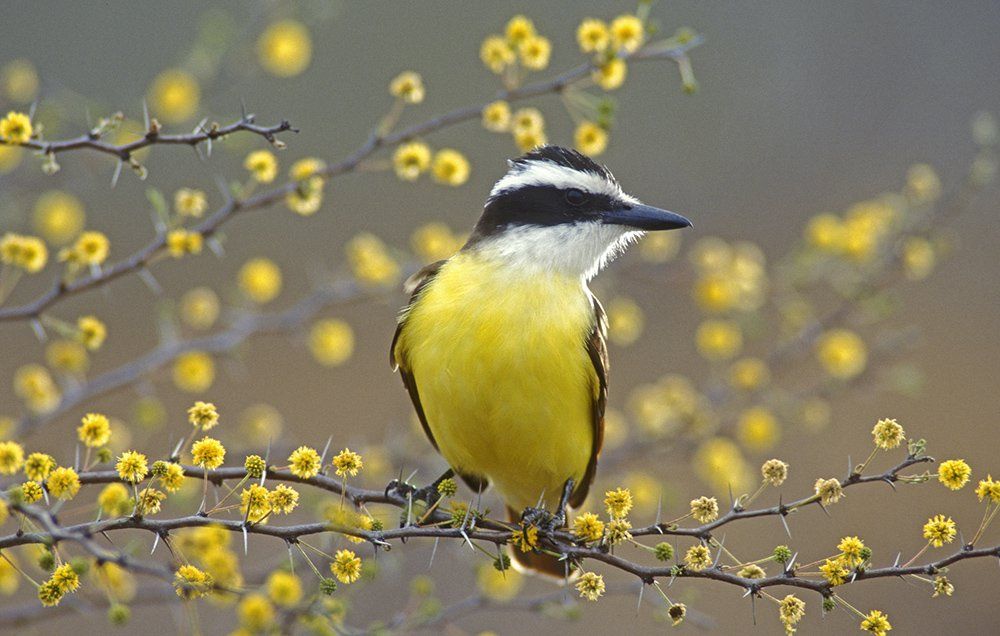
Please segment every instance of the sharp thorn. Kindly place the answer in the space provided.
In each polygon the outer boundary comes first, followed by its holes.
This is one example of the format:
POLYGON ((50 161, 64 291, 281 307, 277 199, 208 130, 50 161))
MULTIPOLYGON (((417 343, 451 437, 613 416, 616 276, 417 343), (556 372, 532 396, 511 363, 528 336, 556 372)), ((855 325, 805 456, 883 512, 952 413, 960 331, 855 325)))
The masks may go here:
POLYGON ((139 269, 139 277, 154 294, 158 296, 162 294, 162 288, 151 272, 146 268, 139 269))
POLYGON ((786 519, 784 515, 780 515, 779 517, 786 533, 790 540, 792 537, 792 535, 786 519))
POLYGON ((321 466, 325 464, 328 451, 332 442, 332 434, 328 439, 321 454, 321 466))
POLYGON ((116 164, 113 173, 111 181, 111 187, 113 190, 116 186, 120 177, 124 163, 123 161, 119 160, 116 164))
POLYGON ((440 541, 440 537, 436 537, 433 545, 430 557, 428 564, 427 569, 430 570, 433 564, 437 549, 440 541))
POLYGON ((639 589, 638 601, 636 608, 636 614, 638 615, 640 610, 644 594, 645 585, 641 585, 639 589))
POLYGON ((243 536, 244 554, 247 555, 248 553, 248 534, 246 522, 244 522, 241 527, 243 536))
POLYGON ((142 102, 143 107, 144 127, 144 132, 148 132, 150 127, 150 117, 148 105, 147 101, 144 98, 142 102))
POLYGON ((160 539, 160 535, 157 531, 155 534, 154 542, 151 549, 150 554, 151 555, 154 553, 159 543, 160 539))
POLYGON ((47 334, 41 321, 34 317, 31 321, 31 326, 34 332, 37 339, 41 342, 47 342, 47 334))

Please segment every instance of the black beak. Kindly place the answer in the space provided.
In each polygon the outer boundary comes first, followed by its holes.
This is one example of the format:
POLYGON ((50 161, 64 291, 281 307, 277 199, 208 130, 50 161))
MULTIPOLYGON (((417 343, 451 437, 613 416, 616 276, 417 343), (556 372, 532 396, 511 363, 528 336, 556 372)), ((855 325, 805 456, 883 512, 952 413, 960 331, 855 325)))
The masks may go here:
POLYGON ((645 231, 655 231, 679 229, 692 226, 691 222, 685 217, 675 213, 642 204, 633 204, 606 212, 602 216, 603 223, 621 225, 645 231))

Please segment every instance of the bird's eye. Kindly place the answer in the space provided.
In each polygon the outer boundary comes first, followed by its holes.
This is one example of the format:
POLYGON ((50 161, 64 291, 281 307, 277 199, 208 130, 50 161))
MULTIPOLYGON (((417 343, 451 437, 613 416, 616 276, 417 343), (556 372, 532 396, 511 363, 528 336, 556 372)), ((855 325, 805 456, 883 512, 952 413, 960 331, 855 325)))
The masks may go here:
POLYGON ((570 205, 577 206, 582 205, 586 201, 586 197, 585 193, 578 189, 574 188, 570 188, 565 193, 565 199, 570 205))

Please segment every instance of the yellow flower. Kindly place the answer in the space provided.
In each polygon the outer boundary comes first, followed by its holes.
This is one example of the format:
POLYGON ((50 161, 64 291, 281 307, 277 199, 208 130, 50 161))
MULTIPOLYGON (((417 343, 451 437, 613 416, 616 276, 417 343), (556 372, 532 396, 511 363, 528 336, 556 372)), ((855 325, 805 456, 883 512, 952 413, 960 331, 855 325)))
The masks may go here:
POLYGON ((141 515, 154 515, 160 512, 162 503, 166 498, 166 494, 153 488, 145 488, 138 492, 138 498, 137 513, 141 515))
POLYGON ((644 315, 641 307, 629 298, 619 297, 611 300, 607 307, 608 335, 612 342, 621 346, 627 346, 636 342, 641 335, 644 327, 644 315))
POLYGON ((180 123, 190 118, 198 110, 200 98, 200 88, 196 79, 188 72, 178 69, 168 69, 159 74, 154 80, 148 91, 147 96, 152 112, 165 123, 180 123))
POLYGON ((82 230, 85 219, 85 215, 83 206, 79 199, 69 193, 57 190, 52 190, 41 195, 35 203, 33 215, 33 225, 36 231, 41 234, 49 241, 57 245, 62 245, 68 243, 82 230))
POLYGON ((512 17, 508 22, 505 29, 505 35, 508 41, 514 44, 518 44, 528 40, 537 34, 532 20, 523 14, 519 14, 512 17))
POLYGON ((748 564, 740 569, 738 572, 738 576, 749 579, 757 579, 766 578, 766 571, 757 564, 748 564))
POLYGON ((286 193, 285 202, 287 207, 301 216, 309 216, 318 211, 322 204, 324 181, 321 177, 316 176, 297 183, 295 188, 286 193))
POLYGON ((274 262, 266 258, 257 258, 247 261, 241 268, 238 275, 239 286, 244 295, 255 303, 264 304, 271 301, 280 293, 282 286, 282 275, 280 270, 274 262))
POLYGON ((384 243, 376 236, 367 232, 363 232, 350 240, 344 248, 354 276, 361 282, 378 285, 388 285, 393 284, 398 280, 400 273, 400 267, 390 254, 384 243))
POLYGON ((755 451, 765 451, 773 447, 780 437, 781 431, 780 426, 772 411, 764 407, 754 407, 744 410, 740 415, 737 424, 737 431, 740 441, 749 449, 755 451))
POLYGON ((833 559, 826 559, 823 565, 819 566, 819 570, 830 585, 835 586, 841 585, 845 583, 850 575, 850 569, 848 561, 840 557, 833 559))
POLYGON ((192 456, 194 464, 210 470, 214 470, 223 464, 226 452, 225 448, 219 440, 208 437, 204 437, 200 440, 195 442, 192 447, 192 456))
POLYGON ((280 438, 283 427, 283 419, 281 413, 268 404, 258 403, 247 407, 240 415, 240 431, 251 444, 262 445, 266 444, 268 440, 280 438))
POLYGON ((59 467, 52 470, 46 481, 46 488, 54 497, 67 500, 73 498, 78 492, 81 486, 77 473, 73 468, 65 467, 59 467))
POLYGON ((679 252, 681 243, 681 233, 677 232, 654 232, 646 235, 639 243, 639 252, 642 259, 648 262, 655 263, 664 263, 674 259, 679 252))
POLYGON ((614 518, 605 525, 605 540, 607 544, 613 546, 631 540, 632 536, 630 532, 632 527, 630 522, 624 518, 614 518))
POLYGON ((175 229, 167 233, 166 240, 166 244, 168 251, 173 258, 180 258, 189 254, 198 254, 202 251, 203 243, 203 237, 201 233, 182 229, 175 229))
POLYGON ((24 154, 24 149, 18 146, 13 146, 0 144, 0 175, 9 173, 16 169, 20 164, 24 154))
POLYGON ((820 363, 829 375, 842 380, 852 379, 864 371, 867 363, 867 348, 862 339, 853 332, 845 329, 834 329, 826 332, 821 336, 816 345, 816 354, 820 363))
POLYGON ((360 578, 361 572, 362 560, 352 550, 338 550, 330 567, 331 571, 341 583, 350 584, 356 581, 360 578))
POLYGON ((282 20, 272 24, 262 33, 257 42, 257 51, 259 63, 265 70, 278 77, 291 77, 301 74, 308 67, 311 60, 312 47, 310 33, 303 24, 294 20, 282 20))
POLYGON ((858 536, 851 536, 847 537, 843 537, 837 548, 842 553, 842 557, 846 560, 849 565, 854 566, 860 565, 865 559, 864 553, 867 549, 864 543, 858 536))
POLYGON ((431 164, 431 151, 428 145, 418 140, 399 146, 393 154, 393 164, 396 175, 401 179, 407 181, 416 181, 420 175, 428 170, 431 164))
POLYGON ((517 596, 524 584, 524 576, 509 566, 502 571, 487 563, 483 563, 477 568, 476 577, 477 587, 485 597, 495 601, 504 602, 509 601, 517 596))
POLYGON ((755 391, 767 385, 770 380, 770 372, 765 362, 757 357, 746 357, 735 361, 729 368, 729 380, 731 385, 743 391, 755 391))
POLYGON ((77 429, 79 440, 88 447, 94 448, 103 446, 107 444, 111 435, 110 423, 105 415, 94 413, 88 413, 82 419, 81 425, 77 429))
POLYGON ((215 373, 214 363, 209 354, 201 351, 191 351, 182 354, 175 360, 172 374, 174 384, 181 390, 192 393, 197 393, 207 390, 214 381, 215 373))
POLYGON ((694 571, 700 571, 710 566, 712 562, 709 550, 706 546, 700 544, 690 547, 685 554, 684 560, 686 567, 694 571))
POLYGON ((192 565, 183 565, 175 572, 173 585, 178 596, 184 599, 193 599, 201 597, 205 595, 213 589, 214 585, 214 581, 212 576, 192 565))
POLYGON ((6 117, 0 120, 0 139, 12 144, 22 144, 26 143, 30 140, 33 133, 33 129, 30 117, 26 114, 14 111, 9 111, 6 117))
POLYGON ((196 401, 193 406, 188 409, 188 420, 190 424, 196 428, 200 428, 205 431, 209 430, 217 425, 219 420, 219 414, 214 404, 201 401, 196 401))
POLYGON ((2 87, 11 101, 22 103, 30 103, 36 99, 39 87, 39 77, 33 64, 27 59, 19 58, 10 61, 2 68, 2 87))
POLYGON ((510 540, 511 544, 519 549, 523 552, 529 552, 538 547, 538 527, 532 524, 512 532, 510 540))
POLYGON ((875 445, 879 448, 886 450, 898 447, 905 438, 905 433, 903 427, 894 419, 887 418, 878 420, 872 431, 875 445))
POLYGON ((861 630, 870 632, 876 636, 885 636, 887 632, 892 629, 891 625, 888 620, 887 616, 878 610, 872 610, 864 619, 861 623, 861 630))
POLYGON ((288 459, 290 472, 297 477, 304 479, 311 478, 319 473, 321 466, 321 459, 317 451, 310 447, 304 446, 300 446, 290 454, 288 459))
POLYGON ((601 154, 606 150, 608 142, 608 133, 604 128, 590 121, 584 121, 579 124, 576 129, 574 135, 574 143, 576 148, 583 153, 592 156, 597 156, 601 154))
POLYGON ((161 461, 153 462, 152 469, 153 475, 159 478, 160 482, 166 491, 171 492, 177 492, 183 484, 185 477, 183 468, 180 464, 173 462, 161 461))
POLYGON ((344 363, 352 356, 354 345, 354 338, 351 326, 342 320, 330 319, 325 319, 316 322, 310 330, 309 345, 313 357, 320 363, 326 366, 336 366, 344 363))
POLYGON ((210 328, 218 318, 220 311, 219 299, 215 292, 206 287, 199 287, 190 290, 183 295, 180 304, 180 314, 183 321, 192 328, 202 330, 210 328))
POLYGON ((742 453, 737 445, 731 439, 720 437, 712 437, 702 443, 696 452, 692 463, 699 477, 722 492, 730 488, 738 492, 743 491, 749 483, 750 477, 750 472, 742 453))
POLYGON ((132 600, 136 594, 136 582, 133 575, 123 567, 111 562, 95 564, 95 574, 101 582, 118 602, 126 603, 132 600))
POLYGON ((923 527, 923 537, 929 541, 929 543, 935 547, 941 547, 946 543, 952 543, 957 533, 956 523, 949 517, 947 518, 943 515, 936 515, 928 520, 923 527))
POLYGON ((319 175, 326 169, 326 164, 324 160, 314 157, 308 157, 299 160, 292 164, 289 170, 289 175, 292 180, 297 181, 302 181, 309 180, 311 177, 319 175))
POLYGON ((840 218, 832 214, 820 214, 811 218, 805 229, 805 237, 809 244, 824 252, 833 252, 839 249, 843 242, 844 236, 844 230, 840 218))
POLYGON ((24 471, 28 479, 38 482, 44 481, 56 465, 55 459, 46 453, 34 452, 27 456, 24 465, 24 471))
POLYGON ((208 205, 205 193, 199 189, 181 188, 174 193, 174 209, 177 214, 182 217, 187 217, 200 218, 207 209, 208 205))
POLYGON ((941 463, 938 476, 940 482, 952 490, 958 490, 965 486, 969 481, 971 473, 971 467, 963 460, 960 459, 956 460, 948 460, 941 463))
POLYGON ((448 258, 457 252, 462 246, 461 239, 453 233, 449 227, 443 223, 431 222, 416 229, 411 236, 410 242, 414 251, 424 262, 429 263, 448 258))
POLYGON ((29 273, 36 273, 43 269, 48 259, 48 251, 43 241, 37 237, 25 236, 12 233, 6 233, 0 239, 0 262, 10 264, 18 267, 29 273))
POLYGON ((505 39, 499 36, 494 35, 486 38, 483 42, 480 49, 480 58, 486 67, 496 74, 502 74, 515 60, 515 54, 505 39))
POLYGON ((59 390, 46 368, 36 364, 29 364, 21 367, 15 372, 14 381, 15 393, 26 401, 29 409, 36 413, 48 413, 58 406, 61 398, 59 390))
POLYGON ((44 495, 43 488, 35 481, 26 481, 21 486, 21 493, 25 502, 30 504, 39 501, 44 495))
POLYGON ((332 459, 333 466, 335 467, 337 476, 343 477, 350 476, 354 478, 363 467, 363 463, 361 455, 352 451, 348 448, 345 448, 332 459))
POLYGON ((119 458, 116 464, 116 470, 120 478, 125 481, 132 483, 137 483, 143 480, 148 473, 147 459, 145 455, 134 451, 125 451, 119 458))
POLYGON ((247 155, 244 161, 244 167, 250 172, 253 179, 260 183, 270 183, 276 178, 278 171, 278 164, 274 154, 267 150, 256 150, 247 155))
POLYGON ((101 347, 105 340, 107 333, 104 323, 95 317, 90 315, 77 318, 77 336, 82 344, 90 351, 96 351, 101 347))
POLYGON ((610 40, 610 36, 607 25, 604 21, 596 19, 589 18, 582 21, 579 26, 576 33, 576 37, 580 48, 583 53, 593 53, 603 51, 607 46, 610 40))
POLYGON ((926 279, 934 269, 936 259, 934 247, 930 241, 917 237, 910 237, 903 242, 902 249, 902 260, 907 278, 914 281, 926 279))
POLYGON ((511 112, 509 104, 506 101, 498 100, 487 105, 482 112, 482 124, 485 129, 490 131, 499 133, 509 131, 511 120, 511 112))
POLYGON ((240 512, 244 515, 246 519, 252 523, 262 523, 272 511, 269 502, 269 491, 264 486, 257 484, 251 484, 248 488, 242 489, 241 496, 240 512))
POLYGON ((134 505, 127 488, 119 482, 115 482, 107 485, 98 496, 97 502, 102 512, 111 517, 118 517, 127 515, 131 513, 134 505))
POLYGON ((942 188, 941 181, 934 169, 929 164, 915 164, 907 170, 907 177, 906 192, 909 198, 916 204, 921 204, 933 202, 941 196, 942 188))
POLYGON ((794 633, 794 625, 801 621, 805 614, 805 603, 793 595, 788 595, 779 601, 779 617, 784 626, 787 634, 794 633))
POLYGON ((826 479, 820 478, 815 483, 814 488, 815 492, 820 498, 820 502, 824 505, 829 505, 837 503, 844 495, 842 487, 839 481, 834 478, 826 479))
POLYGON ((937 597, 941 595, 952 596, 954 590, 954 586, 946 576, 939 575, 935 577, 933 584, 934 590, 932 597, 937 597))
POLYGON ((521 63, 525 68, 538 71, 546 68, 549 63, 551 52, 551 42, 545 37, 536 35, 529 37, 518 44, 518 51, 521 63))
POLYGON ((627 516, 633 507, 633 500, 630 490, 626 488, 616 488, 618 489, 606 491, 604 501, 608 515, 613 518, 623 518, 627 516))
POLYGON ((72 374, 81 374, 85 372, 89 365, 86 349, 80 343, 70 340, 61 340, 53 340, 46 348, 46 359, 50 367, 56 370, 72 374))
POLYGON ((575 516, 573 527, 573 534, 579 539, 586 542, 598 541, 603 537, 604 531, 604 524, 595 513, 586 512, 575 516))
POLYGON ((613 58, 594 70, 592 75, 593 81, 605 90, 609 91, 619 88, 624 82, 627 76, 627 66, 625 61, 619 58, 613 58))
POLYGON ((273 603, 282 607, 291 608, 298 604, 301 600, 303 596, 302 582, 298 577, 291 573, 279 570, 272 573, 267 580, 267 584, 268 596, 273 603))
POLYGON ((761 472, 764 480, 776 487, 781 485, 787 477, 788 471, 788 464, 778 459, 772 459, 765 461, 761 468, 761 472))
POLYGON ((79 576, 70 564, 66 563, 55 569, 47 582, 53 585, 63 594, 75 592, 80 587, 79 576))
POLYGON ((0 442, 0 474, 11 475, 19 471, 24 463, 24 452, 23 448, 19 443, 12 441, 0 442))
POLYGON ((440 183, 452 186, 460 186, 468 180, 470 172, 470 166, 468 160, 457 150, 446 148, 438 151, 433 158, 432 173, 435 180, 440 183))
POLYGON ((389 89, 391 94, 406 103, 411 104, 417 104, 422 102, 425 96, 425 90, 421 75, 412 71, 404 71, 395 77, 390 83, 389 89))
POLYGON ((627 14, 619 16, 612 21, 610 27, 611 39, 613 44, 616 49, 623 50, 629 53, 636 51, 642 44, 645 36, 643 22, 636 16, 627 14))
POLYGON ((110 249, 110 242, 103 233, 96 231, 86 231, 79 236, 71 249, 60 251, 60 260, 76 264, 93 266, 102 264, 107 259, 110 249))
POLYGON ((527 152, 536 148, 548 144, 547 135, 542 130, 534 131, 527 130, 525 131, 518 131, 514 133, 514 139, 516 146, 523 152, 527 152))
POLYGON ((590 601, 596 601, 603 595, 606 588, 602 575, 591 572, 586 572, 581 575, 575 586, 581 598, 585 598, 590 601))
POLYGON ((298 506, 299 494, 295 489, 284 484, 280 484, 267 494, 267 501, 272 511, 278 514, 289 514, 298 506))
POLYGON ((730 320, 706 320, 699 325, 696 334, 696 343, 699 351, 703 357, 709 360, 729 360, 739 353, 743 343, 742 332, 738 323, 730 320))
POLYGON ((976 490, 976 494, 979 500, 982 501, 988 498, 993 503, 1000 503, 1000 481, 996 481, 992 479, 991 475, 988 475, 987 479, 980 481, 976 490))
POLYGON ((542 114, 537 108, 529 107, 519 109, 512 114, 511 121, 511 129, 514 134, 525 132, 540 132, 544 130, 545 122, 542 114))
POLYGON ((716 498, 703 496, 690 501, 691 516, 701 523, 708 523, 718 518, 719 512, 719 507, 716 498))

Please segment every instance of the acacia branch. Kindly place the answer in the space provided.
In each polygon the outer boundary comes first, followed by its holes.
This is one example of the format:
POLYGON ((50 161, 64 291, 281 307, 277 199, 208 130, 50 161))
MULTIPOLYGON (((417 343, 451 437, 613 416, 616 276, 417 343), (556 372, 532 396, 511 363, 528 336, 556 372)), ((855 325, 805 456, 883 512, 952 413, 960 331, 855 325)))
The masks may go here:
MULTIPOLYGON (((381 149, 391 148, 416 137, 433 133, 445 128, 479 117, 483 109, 494 100, 500 99, 512 102, 559 92, 589 76, 596 67, 593 62, 588 62, 549 80, 532 83, 519 88, 499 91, 490 101, 467 107, 459 108, 396 132, 383 135, 374 130, 362 145, 345 159, 331 164, 317 174, 332 178, 354 171, 362 161, 381 149)), ((60 275, 49 290, 27 303, 0 310, 0 322, 37 319, 45 310, 65 298, 106 284, 120 277, 146 269, 155 258, 166 252, 166 234, 161 232, 149 243, 128 257, 97 272, 66 283, 60 275)), ((240 213, 252 210, 267 208, 281 201, 298 187, 298 182, 292 181, 244 199, 230 199, 202 222, 190 229, 209 239, 221 226, 240 213)), ((701 37, 695 37, 688 42, 669 48, 649 47, 621 56, 631 61, 658 60, 667 59, 677 61, 684 59, 688 51, 703 42, 701 37)))

